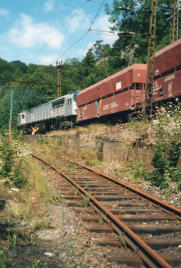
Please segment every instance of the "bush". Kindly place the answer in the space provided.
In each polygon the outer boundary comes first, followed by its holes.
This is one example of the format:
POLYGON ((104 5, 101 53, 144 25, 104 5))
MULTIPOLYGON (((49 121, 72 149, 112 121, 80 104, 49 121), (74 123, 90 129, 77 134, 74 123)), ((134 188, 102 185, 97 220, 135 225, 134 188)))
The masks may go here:
MULTIPOLYGON (((156 137, 156 141, 154 147, 154 155, 151 163, 155 168, 153 172, 149 172, 146 176, 146 179, 151 181, 155 185, 161 188, 167 188, 171 182, 176 182, 179 191, 181 188, 181 170, 176 167, 179 158, 180 152, 181 129, 180 124, 180 116, 177 116, 172 113, 172 117, 165 112, 165 113, 158 116, 158 127, 156 137)), ((178 109, 177 112, 178 114, 178 109)))
POLYGON ((4 179, 6 180, 6 184, 16 186, 14 187, 21 188, 26 182, 26 180, 22 173, 21 166, 23 159, 19 158, 17 154, 17 150, 16 149, 12 149, 9 145, 9 143, 7 139, 3 139, 0 145, 0 162, 1 160, 0 167, 0 176, 4 179))

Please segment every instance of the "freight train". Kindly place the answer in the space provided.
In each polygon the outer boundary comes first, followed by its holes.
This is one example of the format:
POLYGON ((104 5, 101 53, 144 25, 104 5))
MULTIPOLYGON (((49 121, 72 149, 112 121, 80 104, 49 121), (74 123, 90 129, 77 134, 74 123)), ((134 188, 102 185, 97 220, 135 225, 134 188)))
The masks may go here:
MULTIPOLYGON (((26 111, 19 113, 18 118, 18 127, 21 129, 30 130, 35 127, 43 131, 47 131, 51 129, 60 129, 74 126, 75 124, 79 124, 93 120, 111 118, 115 117, 120 118, 127 114, 141 110, 144 104, 145 94, 145 88, 147 68, 146 64, 133 64, 125 69, 112 75, 85 89, 71 93, 26 111)), ((181 97, 181 38, 175 42, 158 51, 155 55, 154 76, 152 104, 159 104, 166 101, 181 97)))

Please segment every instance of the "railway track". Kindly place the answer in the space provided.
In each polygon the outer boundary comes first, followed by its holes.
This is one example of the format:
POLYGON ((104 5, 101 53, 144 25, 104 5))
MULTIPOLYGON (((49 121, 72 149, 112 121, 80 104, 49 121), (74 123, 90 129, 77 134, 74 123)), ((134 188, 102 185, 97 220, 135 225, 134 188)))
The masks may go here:
POLYGON ((59 159, 61 170, 58 169, 39 157, 34 155, 32 156, 58 173, 72 185, 81 195, 74 194, 76 191, 70 193, 65 191, 63 195, 69 205, 77 206, 77 210, 82 210, 81 203, 87 206, 87 210, 95 211, 95 213, 87 214, 83 216, 84 221, 87 222, 86 228, 91 232, 107 234, 95 242, 100 246, 107 247, 111 247, 111 253, 107 257, 110 261, 125 264, 129 266, 144 267, 181 267, 181 210, 170 205, 154 197, 148 195, 122 182, 84 165, 69 160, 69 166, 65 160, 59 159), (110 234, 117 234, 111 237, 110 234), (99 223, 104 221, 104 225, 99 223))

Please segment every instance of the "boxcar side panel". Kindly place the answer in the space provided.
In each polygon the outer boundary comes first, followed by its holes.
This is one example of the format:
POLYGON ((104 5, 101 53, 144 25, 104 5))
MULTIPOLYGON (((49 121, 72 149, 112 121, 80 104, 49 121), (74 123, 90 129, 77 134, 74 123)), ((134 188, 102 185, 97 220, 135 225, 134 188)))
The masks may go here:
POLYGON ((181 96, 181 70, 180 70, 167 75, 155 80, 154 82, 153 89, 153 103, 159 102, 173 98, 181 96))
POLYGON ((97 103, 95 102, 91 103, 85 105, 78 108, 77 115, 77 122, 78 122, 90 119, 95 118, 97 117, 97 113, 96 108, 97 103))
POLYGON ((156 53, 155 54, 155 67, 154 65, 155 73, 154 71, 155 76, 163 73, 168 71, 181 65, 181 39, 180 39, 175 42, 167 46, 156 53))

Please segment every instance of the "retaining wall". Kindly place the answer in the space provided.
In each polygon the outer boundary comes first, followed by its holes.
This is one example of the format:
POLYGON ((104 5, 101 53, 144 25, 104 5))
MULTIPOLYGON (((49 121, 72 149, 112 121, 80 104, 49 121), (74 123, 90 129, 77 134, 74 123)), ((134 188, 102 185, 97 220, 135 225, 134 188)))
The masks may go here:
POLYGON ((139 140, 132 142, 126 142, 108 138, 86 134, 73 134, 69 135, 67 134, 63 134, 58 136, 34 136, 24 135, 24 141, 29 143, 30 142, 36 143, 40 139, 45 138, 50 138, 57 141, 57 146, 62 146, 65 148, 69 148, 75 150, 82 151, 86 151, 88 150, 97 152, 98 159, 107 162, 117 162, 125 161, 142 160, 145 168, 152 171, 152 167, 150 163, 153 155, 152 147, 145 144, 139 140))

